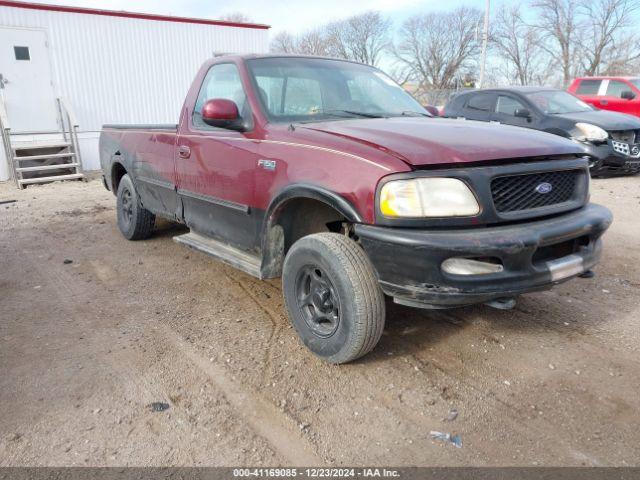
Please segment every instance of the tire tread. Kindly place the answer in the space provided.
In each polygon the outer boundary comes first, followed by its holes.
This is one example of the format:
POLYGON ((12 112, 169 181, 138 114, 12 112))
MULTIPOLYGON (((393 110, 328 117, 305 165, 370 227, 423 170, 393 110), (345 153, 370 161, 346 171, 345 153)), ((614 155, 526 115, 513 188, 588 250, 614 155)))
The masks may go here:
POLYGON ((152 234, 155 223, 155 214, 144 208, 141 203, 133 182, 128 174, 125 174, 120 181, 117 196, 117 201, 118 215, 120 215, 120 201, 121 189, 126 186, 131 190, 132 196, 135 202, 136 208, 134 216, 135 222, 132 230, 130 234, 124 231, 119 219, 118 220, 118 225, 125 237, 130 240, 143 240, 149 238, 152 234))
MULTIPOLYGON (((318 242, 337 258, 342 265, 355 292, 355 303, 357 314, 355 318, 357 325, 355 329, 355 338, 351 339, 347 349, 327 359, 332 363, 345 363, 363 356, 370 352, 378 342, 383 332, 385 321, 385 306, 384 297, 379 285, 377 276, 371 263, 363 249, 356 242, 341 234, 324 232, 311 235, 300 239, 306 242, 318 242)), ((319 244, 315 249, 322 249, 319 244)))

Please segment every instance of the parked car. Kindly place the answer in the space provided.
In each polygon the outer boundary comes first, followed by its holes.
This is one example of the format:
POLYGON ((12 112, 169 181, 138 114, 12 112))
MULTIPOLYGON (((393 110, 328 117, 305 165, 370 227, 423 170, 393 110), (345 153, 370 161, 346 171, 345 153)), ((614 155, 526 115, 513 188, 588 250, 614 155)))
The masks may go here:
POLYGON ((595 109, 578 98, 562 90, 542 87, 510 87, 506 88, 466 91, 452 98, 445 107, 443 116, 495 122, 538 130, 569 138, 584 148, 591 160, 591 171, 594 176, 609 173, 638 173, 640 169, 640 119, 629 115, 595 109))
POLYGON ((585 77, 575 79, 569 87, 568 91, 588 103, 599 109, 615 111, 636 116, 640 116, 640 77, 585 77))
POLYGON ((433 116, 436 117, 440 116, 441 112, 439 107, 426 104, 428 105, 423 105, 423 108, 433 116))
POLYGON ((100 154, 106 187, 117 195, 117 225, 127 240, 149 238, 157 215, 185 224, 191 232, 175 237, 176 241, 213 256, 261 279, 281 277, 288 316, 305 346, 322 358, 333 363, 349 362, 371 351, 380 338, 385 324, 385 293, 398 303, 421 308, 443 308, 481 303, 501 308, 512 307, 518 294, 546 289, 587 272, 598 262, 602 248, 601 237, 613 219, 607 208, 589 203, 588 163, 579 144, 556 136, 519 128, 433 118, 408 94, 381 71, 359 63, 310 57, 256 55, 220 57, 205 63, 191 86, 176 125, 105 125, 100 137, 100 154))

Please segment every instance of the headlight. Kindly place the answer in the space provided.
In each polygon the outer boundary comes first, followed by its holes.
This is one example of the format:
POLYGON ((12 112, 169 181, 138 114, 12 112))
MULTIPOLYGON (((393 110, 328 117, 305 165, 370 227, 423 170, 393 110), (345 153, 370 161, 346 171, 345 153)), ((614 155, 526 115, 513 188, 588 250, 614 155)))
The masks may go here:
POLYGON ((580 122, 575 125, 577 130, 581 133, 575 137, 577 140, 584 141, 605 141, 608 137, 608 133, 603 129, 597 126, 587 123, 580 123, 580 122))
POLYGON ((473 216, 480 213, 480 207, 474 195, 467 185, 459 179, 434 177, 390 181, 382 187, 380 195, 380 212, 387 217, 440 217, 473 216))

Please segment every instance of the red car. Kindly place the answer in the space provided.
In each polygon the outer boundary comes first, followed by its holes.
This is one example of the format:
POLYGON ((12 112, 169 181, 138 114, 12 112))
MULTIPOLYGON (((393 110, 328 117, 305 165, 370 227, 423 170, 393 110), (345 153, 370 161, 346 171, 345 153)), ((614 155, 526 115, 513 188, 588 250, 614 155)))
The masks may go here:
POLYGON ((323 58, 267 55, 219 57, 204 64, 191 86, 176 125, 105 125, 100 138, 100 154, 106 187, 117 195, 117 225, 127 240, 149 238, 157 215, 185 224, 191 231, 175 238, 177 242, 215 257, 261 279, 281 277, 288 316, 304 344, 319 357, 334 363, 348 362, 371 351, 381 337, 385 320, 385 293, 398 303, 421 308, 444 308, 485 302, 497 308, 511 308, 518 294, 546 289, 591 270, 601 256, 603 234, 613 218, 607 208, 589 203, 589 171, 584 149, 577 143, 554 135, 516 127, 431 117, 414 99, 380 70, 357 63, 323 58))
POLYGON ((586 77, 575 79, 567 90, 577 96, 584 101, 600 109, 614 111, 633 115, 640 116, 640 77, 586 77))

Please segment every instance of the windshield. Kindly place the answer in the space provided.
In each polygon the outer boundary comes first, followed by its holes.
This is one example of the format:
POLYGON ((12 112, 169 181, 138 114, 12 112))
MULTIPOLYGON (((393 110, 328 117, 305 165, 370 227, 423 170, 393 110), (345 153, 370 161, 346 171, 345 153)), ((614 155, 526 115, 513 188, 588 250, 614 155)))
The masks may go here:
POLYGON ((251 59, 247 61, 249 72, 253 77, 258 88, 260 99, 269 118, 273 121, 311 121, 344 118, 368 118, 410 115, 419 115, 430 116, 423 107, 390 78, 375 68, 345 61, 309 58, 284 57, 276 58, 251 59))
POLYGON ((526 97, 542 111, 546 114, 562 114, 583 112, 593 110, 589 105, 578 98, 566 92, 550 90, 551 91, 541 91, 526 94, 526 97))
POLYGON ((634 78, 629 80, 636 88, 640 89, 640 78, 634 78))

